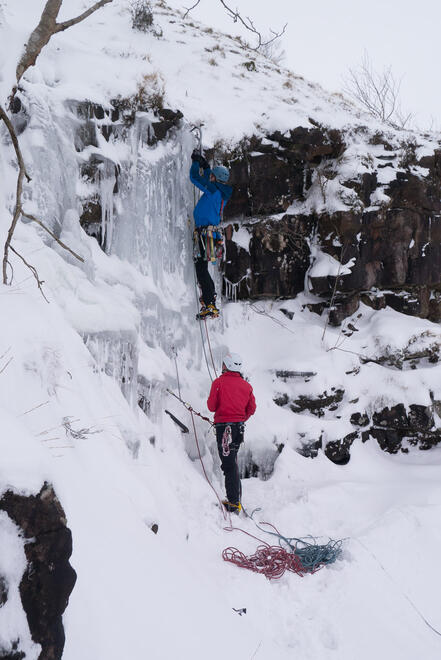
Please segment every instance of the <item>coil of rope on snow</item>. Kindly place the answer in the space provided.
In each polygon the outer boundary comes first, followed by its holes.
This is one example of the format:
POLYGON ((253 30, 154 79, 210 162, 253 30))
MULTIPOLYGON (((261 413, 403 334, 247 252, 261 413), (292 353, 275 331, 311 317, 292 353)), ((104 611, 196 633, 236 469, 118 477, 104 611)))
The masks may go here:
POLYGON ((241 529, 232 527, 229 531, 237 530, 257 539, 261 544, 257 548, 254 554, 247 556, 237 548, 231 547, 225 549, 222 554, 223 559, 240 567, 265 575, 268 579, 272 580, 281 578, 287 570, 302 576, 308 573, 314 573, 324 566, 334 563, 341 555, 343 540, 330 540, 325 544, 320 544, 312 537, 301 538, 287 537, 281 534, 274 525, 265 522, 257 523, 253 518, 254 513, 260 509, 257 509, 250 515, 243 509, 246 516, 251 519, 259 530, 278 538, 279 546, 273 546, 241 529), (273 531, 265 530, 261 525, 269 526, 273 531))

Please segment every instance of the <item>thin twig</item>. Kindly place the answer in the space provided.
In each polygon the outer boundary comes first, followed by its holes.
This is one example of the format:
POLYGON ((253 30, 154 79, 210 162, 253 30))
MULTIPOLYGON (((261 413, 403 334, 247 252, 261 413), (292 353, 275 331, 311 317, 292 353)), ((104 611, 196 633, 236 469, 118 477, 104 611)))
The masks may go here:
POLYGON ((278 319, 264 310, 258 308, 252 303, 250 303, 250 307, 255 313, 268 317, 280 326, 285 329, 292 334, 296 334, 294 331, 289 328, 278 319))
POLYGON ((8 354, 11 349, 11 345, 1 356, 0 354, 0 360, 1 360, 8 354))
POLYGON ((197 1, 193 6, 189 8, 185 8, 186 10, 185 14, 183 15, 183 19, 187 18, 188 14, 200 4, 200 0, 197 0, 197 1))
POLYGON ((234 22, 238 21, 249 31, 256 35, 258 42, 257 46, 251 49, 257 51, 262 47, 268 46, 285 33, 287 25, 286 23, 280 32, 270 30, 274 36, 268 40, 264 41, 261 33, 256 28, 251 18, 247 17, 244 20, 237 10, 233 10, 226 4, 224 0, 220 0, 220 2, 234 22))
POLYGON ((257 653, 259 650, 261 646, 262 642, 262 640, 261 640, 258 645, 250 660, 253 660, 257 654, 257 653))
POLYGON ((85 19, 100 8, 114 0, 101 0, 96 3, 90 8, 75 18, 57 24, 57 32, 65 30, 72 26, 77 24, 85 19))
POLYGON ((34 216, 23 211, 22 210, 22 215, 27 218, 35 222, 45 230, 57 243, 67 251, 72 254, 75 258, 84 263, 84 259, 65 244, 46 226, 43 222, 39 220, 34 216))
POLYGON ((22 211, 22 203, 21 199, 24 179, 31 180, 27 173, 23 158, 15 131, 11 122, 8 116, 0 104, 0 117, 4 122, 10 135, 14 148, 19 168, 16 187, 16 199, 14 212, 12 222, 10 226, 4 246, 3 265, 3 283, 7 285, 7 265, 11 265, 8 259, 9 254, 9 250, 14 232, 22 211))
POLYGON ((23 256, 11 245, 9 245, 9 249, 16 254, 31 271, 36 281, 41 294, 48 304, 50 302, 46 297, 42 288, 44 281, 39 279, 38 271, 36 269, 33 265, 29 264, 23 256))
POLYGON ((0 374, 2 374, 6 369, 13 359, 13 356, 9 358, 9 359, 6 363, 0 370, 0 374))
POLYGON ((20 414, 19 416, 23 416, 31 412, 36 410, 41 407, 50 403, 49 399, 48 401, 42 403, 20 414))

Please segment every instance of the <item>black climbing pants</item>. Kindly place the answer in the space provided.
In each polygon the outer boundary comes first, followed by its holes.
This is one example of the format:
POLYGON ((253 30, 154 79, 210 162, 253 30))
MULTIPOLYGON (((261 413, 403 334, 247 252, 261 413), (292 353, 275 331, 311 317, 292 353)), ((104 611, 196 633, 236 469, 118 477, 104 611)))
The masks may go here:
POLYGON ((239 504, 241 497, 241 485, 237 460, 237 454, 240 447, 244 440, 244 422, 238 422, 236 423, 222 423, 216 424, 216 434, 218 451, 221 462, 221 468, 224 474, 226 494, 228 501, 233 504, 239 504), (227 445, 223 440, 224 433, 227 426, 231 426, 231 444, 227 445))
POLYGON ((197 279, 201 291, 203 303, 207 306, 215 303, 216 294, 215 293, 215 286, 208 270, 208 262, 206 259, 206 252, 205 245, 201 236, 201 234, 198 230, 195 240, 197 241, 196 248, 196 254, 201 255, 194 259, 197 279))
POLYGON ((195 261, 196 274, 198 283, 201 289, 202 299, 205 305, 214 304, 215 300, 215 285, 208 271, 208 262, 202 258, 197 258, 195 261))

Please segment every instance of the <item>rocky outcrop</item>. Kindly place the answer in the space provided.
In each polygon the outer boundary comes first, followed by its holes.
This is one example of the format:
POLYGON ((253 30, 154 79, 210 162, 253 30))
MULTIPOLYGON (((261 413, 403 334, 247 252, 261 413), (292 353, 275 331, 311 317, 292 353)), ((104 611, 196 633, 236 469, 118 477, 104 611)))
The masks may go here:
POLYGON ((430 407, 414 404, 410 404, 408 411, 402 403, 391 407, 386 407, 372 414, 371 426, 363 431, 362 438, 365 442, 369 437, 375 438, 382 449, 390 453, 395 453, 399 451, 408 451, 406 444, 417 446, 421 449, 426 450, 431 448, 441 442, 441 429, 436 428, 433 413, 430 407))
POLYGON ((237 299, 279 297, 292 298, 304 289, 304 277, 310 263, 310 251, 308 239, 312 230, 311 218, 285 216, 281 221, 267 220, 258 223, 250 224, 244 223, 241 230, 249 232, 249 250, 245 249, 234 240, 234 227, 230 226, 226 228, 225 235, 227 256, 224 268, 225 279, 234 284, 234 295, 237 299))
POLYGON ((328 304, 333 295, 332 324, 337 325, 357 310, 360 300, 377 308, 388 305, 400 312, 438 321, 441 317, 441 150, 417 160, 417 143, 410 141, 392 145, 379 133, 371 137, 371 143, 384 149, 370 166, 372 171, 344 180, 339 173, 339 164, 345 157, 346 146, 342 133, 318 127, 308 129, 299 127, 285 134, 275 133, 264 139, 253 137, 242 143, 235 153, 223 153, 223 159, 231 168, 235 193, 225 212, 225 220, 238 218, 238 224, 232 223, 226 227, 225 293, 238 299, 253 299, 261 297, 292 297, 303 290, 306 275, 309 290, 328 304), (290 205, 303 203, 311 192, 313 182, 326 200, 326 185, 338 179, 340 199, 347 208, 330 213, 325 203, 320 211, 290 213, 290 205), (313 243, 323 252, 334 258, 336 263, 351 264, 350 268, 332 274, 308 272, 314 263, 310 248, 313 243), (245 231, 249 232, 249 243, 245 248, 238 234, 245 231), (267 216, 281 213, 284 217, 275 219, 267 216), (385 179, 381 170, 387 170, 388 175, 385 179))
POLYGON ((208 157, 223 158, 231 168, 234 196, 226 208, 225 218, 259 216, 285 212, 294 199, 302 199, 311 182, 312 169, 324 158, 338 158, 344 150, 345 145, 341 132, 331 129, 298 127, 283 134, 275 132, 264 138, 254 136, 242 142, 233 153, 223 153, 215 149, 207 151, 208 157))
POLYGON ((287 394, 278 395, 273 401, 281 407, 288 406, 292 412, 299 413, 307 411, 318 417, 323 417, 327 411, 334 411, 338 409, 339 405, 343 398, 344 390, 333 387, 329 393, 326 391, 316 397, 301 395, 292 400, 287 394))
POLYGON ((26 657, 25 653, 19 650, 18 651, 20 641, 15 639, 7 650, 0 647, 0 660, 24 660, 26 657))
MULTIPOLYGON (((7 491, 0 499, 0 507, 22 531, 23 536, 26 540, 25 551, 28 564, 20 584, 20 594, 33 641, 41 645, 39 660, 59 660, 62 656, 65 638, 62 620, 62 615, 68 605, 68 600, 76 581, 76 573, 69 563, 72 550, 72 542, 71 531, 67 528, 65 513, 52 487, 46 483, 36 496, 26 496, 7 491)), ((19 654, 6 656, 11 659, 24 657, 19 654)))
POLYGON ((0 575, 0 607, 1 607, 6 603, 8 596, 8 586, 6 580, 3 576, 0 575))

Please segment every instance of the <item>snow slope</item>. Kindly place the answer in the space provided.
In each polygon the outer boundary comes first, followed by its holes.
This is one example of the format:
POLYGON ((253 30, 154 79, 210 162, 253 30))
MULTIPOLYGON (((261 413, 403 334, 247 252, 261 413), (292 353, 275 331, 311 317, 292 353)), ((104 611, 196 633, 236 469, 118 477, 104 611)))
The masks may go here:
MULTIPOLYGON (((42 298, 28 269, 15 259, 13 285, 0 287, 0 404, 1 436, 0 493, 11 487, 22 493, 37 493, 45 479, 52 482, 65 510, 75 546, 71 561, 79 577, 64 617, 66 635, 65 660, 227 658, 343 660, 382 658, 409 660, 419 654, 430 660, 440 656, 441 618, 437 604, 441 583, 436 557, 440 553, 441 451, 385 455, 373 441, 353 446, 349 464, 336 466, 322 454, 311 460, 296 453, 302 439, 341 438, 353 429, 348 420, 357 397, 359 407, 429 402, 429 389, 439 398, 439 365, 401 372, 370 363, 351 374, 359 364, 358 353, 372 356, 383 347, 402 348, 413 337, 439 339, 438 326, 385 309, 377 313, 362 306, 356 332, 350 338, 329 327, 322 341, 324 320, 303 307, 308 295, 282 303, 223 303, 221 320, 208 326, 216 370, 227 347, 242 354, 259 409, 247 425, 245 449, 271 467, 279 444, 285 444, 269 479, 250 478, 243 482, 245 507, 290 536, 345 539, 342 561, 310 577, 287 575, 275 583, 222 562, 221 550, 231 544, 251 553, 258 542, 239 531, 227 531, 211 487, 205 481, 192 434, 184 437, 163 410, 167 408, 192 427, 186 411, 164 391, 170 386, 204 414, 210 380, 194 315, 196 306, 187 221, 194 200, 186 178, 192 138, 186 125, 164 145, 152 149, 140 141, 99 143, 99 149, 117 161, 128 176, 114 220, 111 253, 106 255, 78 225, 79 159, 73 146, 74 121, 64 101, 85 99, 106 105, 115 95, 132 95, 143 76, 155 73, 163 79, 167 103, 182 110, 189 124, 203 119, 206 145, 220 138, 232 143, 255 130, 285 129, 308 122, 308 117, 339 127, 355 125, 361 118, 344 101, 250 53, 233 40, 182 19, 159 3, 156 21, 165 33, 161 39, 131 31, 127 3, 115 2, 90 19, 53 39, 23 84, 31 104, 32 122, 19 139, 34 179, 25 192, 29 208, 45 217, 71 247, 87 258, 82 267, 34 226, 22 223, 17 230, 15 247, 38 268, 49 303, 42 298), (339 385, 346 391, 339 410, 320 419, 277 407, 272 400, 277 393, 315 394, 339 385), (276 382, 275 369, 317 372, 309 381, 276 382), (150 405, 148 417, 137 407, 136 376, 144 378, 150 405), (132 361, 123 393, 119 385, 122 356, 132 361), (242 66, 255 58, 257 73, 242 66), (279 310, 282 306, 294 314, 291 320, 279 310), (247 608, 242 617, 234 609, 247 608)), ((4 515, 0 519, 0 573, 9 579, 12 597, 0 611, 0 644, 19 636, 27 658, 39 657, 18 602, 18 583, 24 567, 22 540, 4 515)), ((18 53, 45 3, 27 0, 18 6, 7 1, 2 39, 2 99, 8 94, 18 53)), ((7 229, 14 198, 15 173, 13 151, 3 140, 0 156, 1 241, 7 229)), ((212 435, 204 422, 195 419, 205 467, 218 493, 222 493, 222 481, 212 435)), ((62 19, 81 12, 87 3, 72 0, 62 19)), ((237 527, 262 537, 251 521, 240 517, 237 527)))

